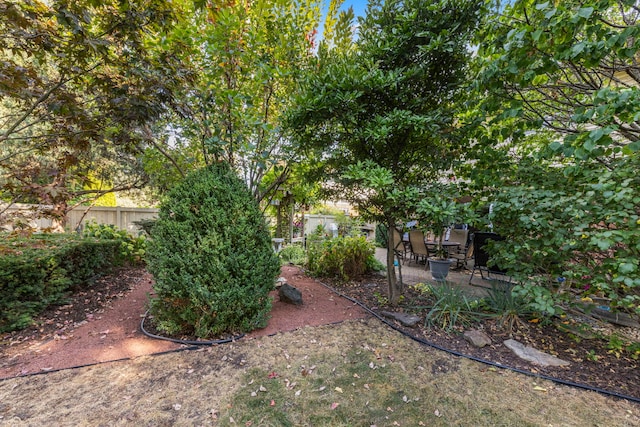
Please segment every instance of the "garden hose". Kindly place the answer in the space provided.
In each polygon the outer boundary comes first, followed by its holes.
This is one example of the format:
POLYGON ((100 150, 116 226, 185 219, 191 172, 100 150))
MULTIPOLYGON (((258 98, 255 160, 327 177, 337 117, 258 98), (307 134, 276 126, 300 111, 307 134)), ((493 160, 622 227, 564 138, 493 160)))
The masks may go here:
POLYGON ((196 340, 188 340, 176 339, 162 336, 150 333, 145 329, 144 324, 148 314, 149 310, 147 310, 144 314, 141 321, 140 326, 142 332, 148 337, 167 341, 180 344, 198 346, 215 345, 224 344, 239 340, 245 336, 245 334, 240 334, 240 335, 225 339, 204 341, 196 340))

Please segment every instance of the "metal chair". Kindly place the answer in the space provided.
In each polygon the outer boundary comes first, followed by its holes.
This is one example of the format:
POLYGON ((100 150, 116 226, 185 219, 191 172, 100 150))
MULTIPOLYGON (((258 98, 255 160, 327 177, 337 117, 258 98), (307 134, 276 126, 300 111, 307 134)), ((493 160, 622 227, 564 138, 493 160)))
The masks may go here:
POLYGON ((417 264, 421 258, 425 263, 425 271, 428 267, 428 263, 427 261, 429 254, 424 238, 424 233, 419 230, 411 230, 409 233, 409 239, 411 247, 411 259, 415 258, 417 264))

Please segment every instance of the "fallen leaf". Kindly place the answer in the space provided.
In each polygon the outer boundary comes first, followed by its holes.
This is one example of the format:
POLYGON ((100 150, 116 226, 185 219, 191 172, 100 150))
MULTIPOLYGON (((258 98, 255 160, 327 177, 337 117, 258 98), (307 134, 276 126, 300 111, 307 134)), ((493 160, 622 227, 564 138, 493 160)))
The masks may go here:
POLYGON ((336 392, 343 393, 343 392, 342 388, 338 387, 336 387, 335 390, 336 392))
POLYGON ((544 388, 539 386, 536 386, 532 389, 536 391, 547 392, 547 389, 544 388))
POLYGON ((300 396, 301 392, 301 390, 297 390, 295 393, 295 396, 300 396))
POLYGON ((364 384, 364 388, 368 390, 370 389, 370 388, 369 384, 364 384))
POLYGON ((442 415, 437 408, 434 412, 434 415, 437 417, 442 417, 442 415))
POLYGON ((355 378, 360 378, 360 376, 356 373, 354 373, 353 376, 355 378))
POLYGON ((265 392, 268 390, 262 385, 260 385, 259 390, 261 392, 265 392))
POLYGON ((275 406, 275 400, 271 400, 270 405, 271 406, 275 406))
POLYGON ((254 391, 252 392, 251 393, 251 397, 256 397, 257 395, 258 394, 254 391))
POLYGON ((278 378, 278 374, 276 372, 272 372, 268 374, 268 378, 271 379, 273 379, 278 378))
POLYGON ((316 391, 324 391, 326 388, 326 386, 322 386, 316 391))
POLYGON ((335 402, 331 404, 331 410, 335 410, 340 404, 336 402, 335 402))

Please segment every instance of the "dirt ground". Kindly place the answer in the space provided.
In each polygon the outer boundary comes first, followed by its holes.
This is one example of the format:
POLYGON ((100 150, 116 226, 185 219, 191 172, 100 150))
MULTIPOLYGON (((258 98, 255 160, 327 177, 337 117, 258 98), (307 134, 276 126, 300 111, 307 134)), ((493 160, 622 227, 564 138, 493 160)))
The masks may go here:
MULTIPOLYGON (((421 345, 381 323, 352 302, 337 295, 293 266, 284 266, 282 273, 289 283, 301 290, 305 304, 301 307, 281 303, 275 295, 272 317, 267 328, 254 332, 234 343, 196 348, 144 337, 139 326, 152 280, 143 268, 125 269, 97 281, 91 287, 78 292, 67 305, 44 313, 36 327, 0 337, 0 425, 235 425, 234 403, 262 378, 256 372, 279 372, 281 382, 303 375, 296 383, 317 386, 319 381, 344 381, 325 391, 342 390, 323 397, 339 403, 346 420, 327 425, 361 425, 363 419, 354 417, 364 404, 352 395, 347 400, 341 391, 358 376, 339 378, 336 369, 341 366, 378 365, 389 369, 381 378, 378 388, 366 382, 366 403, 393 396, 404 399, 409 391, 422 402, 440 402, 417 409, 421 425, 612 425, 628 426, 640 425, 640 407, 637 403, 494 368, 421 345), (306 377, 309 368, 323 374, 323 378, 306 377), (391 378, 398 379, 396 386, 406 389, 393 391, 391 378), (348 360, 366 354, 370 356, 366 361, 348 360)), ((389 406, 377 425, 400 425, 408 406, 401 399, 399 407, 389 406)), ((352 294, 371 306, 375 305, 374 292, 384 285, 372 276, 355 289, 369 289, 369 297, 352 289, 352 294)), ((309 390, 291 388, 292 397, 279 406, 283 413, 294 414, 297 398, 309 390)), ((303 417, 297 425, 316 425, 303 417)), ((247 420, 243 425, 261 425, 259 421, 247 420)))
MULTIPOLYGON (((39 319, 36 326, 3 336, 0 340, 0 379, 130 358, 180 349, 187 346, 167 341, 150 338, 141 333, 140 323, 145 312, 148 295, 152 290, 152 276, 142 268, 127 268, 100 279, 90 287, 75 294, 69 304, 45 312, 39 319)), ((281 273, 287 282, 301 291, 304 303, 302 307, 281 302, 275 290, 272 295, 274 299, 270 320, 266 328, 250 332, 244 340, 296 329, 306 326, 317 326, 367 316, 362 309, 302 274, 297 267, 284 266, 281 273)))

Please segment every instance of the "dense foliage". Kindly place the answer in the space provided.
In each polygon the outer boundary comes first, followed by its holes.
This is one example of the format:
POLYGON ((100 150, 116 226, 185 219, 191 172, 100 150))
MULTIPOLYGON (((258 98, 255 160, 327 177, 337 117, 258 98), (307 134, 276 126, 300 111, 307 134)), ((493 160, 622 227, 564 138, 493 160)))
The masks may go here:
POLYGON ((109 267, 120 264, 126 260, 121 251, 121 241, 117 239, 105 239, 87 238, 74 234, 36 234, 26 237, 15 235, 3 235, 0 241, 0 333, 23 328, 31 324, 35 316, 50 305, 64 302, 65 296, 75 287, 81 286, 94 276, 104 273, 109 267))
POLYGON ((227 163, 217 163, 188 175, 184 181, 172 190, 161 207, 158 219, 152 228, 147 259, 149 269, 155 277, 154 289, 156 294, 151 300, 150 308, 158 328, 169 333, 192 333, 201 338, 211 337, 226 332, 244 332, 265 326, 271 306, 269 292, 274 288, 275 278, 279 271, 279 261, 273 251, 265 220, 245 184, 234 174, 227 163))
POLYGON ((46 2, 37 0, 23 1, 5 1, 0 4, 0 55, 4 58, 0 62, 0 200, 42 204, 40 213, 64 221, 64 215, 72 204, 95 198, 108 192, 142 187, 147 183, 138 158, 143 147, 155 139, 149 128, 175 104, 174 90, 188 82, 193 75, 173 51, 155 49, 155 39, 181 19, 180 2, 110 0, 97 2, 91 0, 46 2))
POLYGON ((607 0, 589 3, 569 1, 559 3, 522 0, 510 5, 486 27, 478 50, 482 68, 477 85, 487 96, 481 108, 491 119, 477 146, 483 151, 469 176, 490 202, 494 201, 492 220, 496 230, 507 238, 495 246, 497 259, 523 284, 516 291, 534 298, 540 309, 553 313, 555 300, 576 301, 575 296, 603 298, 614 308, 640 312, 640 198, 637 194, 640 139, 639 127, 640 85, 638 22, 640 15, 636 2, 607 0))
MULTIPOLYGON (((351 201, 367 219, 393 226, 407 215, 398 207, 404 191, 425 181, 438 181, 462 156, 466 140, 467 124, 461 114, 465 99, 469 56, 469 42, 483 12, 482 1, 429 1, 419 0, 401 1, 370 1, 366 17, 360 20, 358 39, 354 48, 346 52, 335 50, 320 51, 317 70, 309 76, 295 107, 290 113, 288 122, 297 138, 305 143, 308 155, 315 163, 317 176, 322 178, 333 195, 351 201)), ((393 274, 389 274, 389 299, 395 303, 400 296, 400 289, 393 274)), ((388 271, 393 271, 393 252, 389 250, 388 271)))
POLYGON ((375 250, 374 245, 361 236, 340 236, 328 239, 309 240, 308 249, 308 268, 311 274, 324 277, 335 277, 341 280, 358 280, 363 274, 372 272, 374 269, 379 267, 374 257, 375 250))

